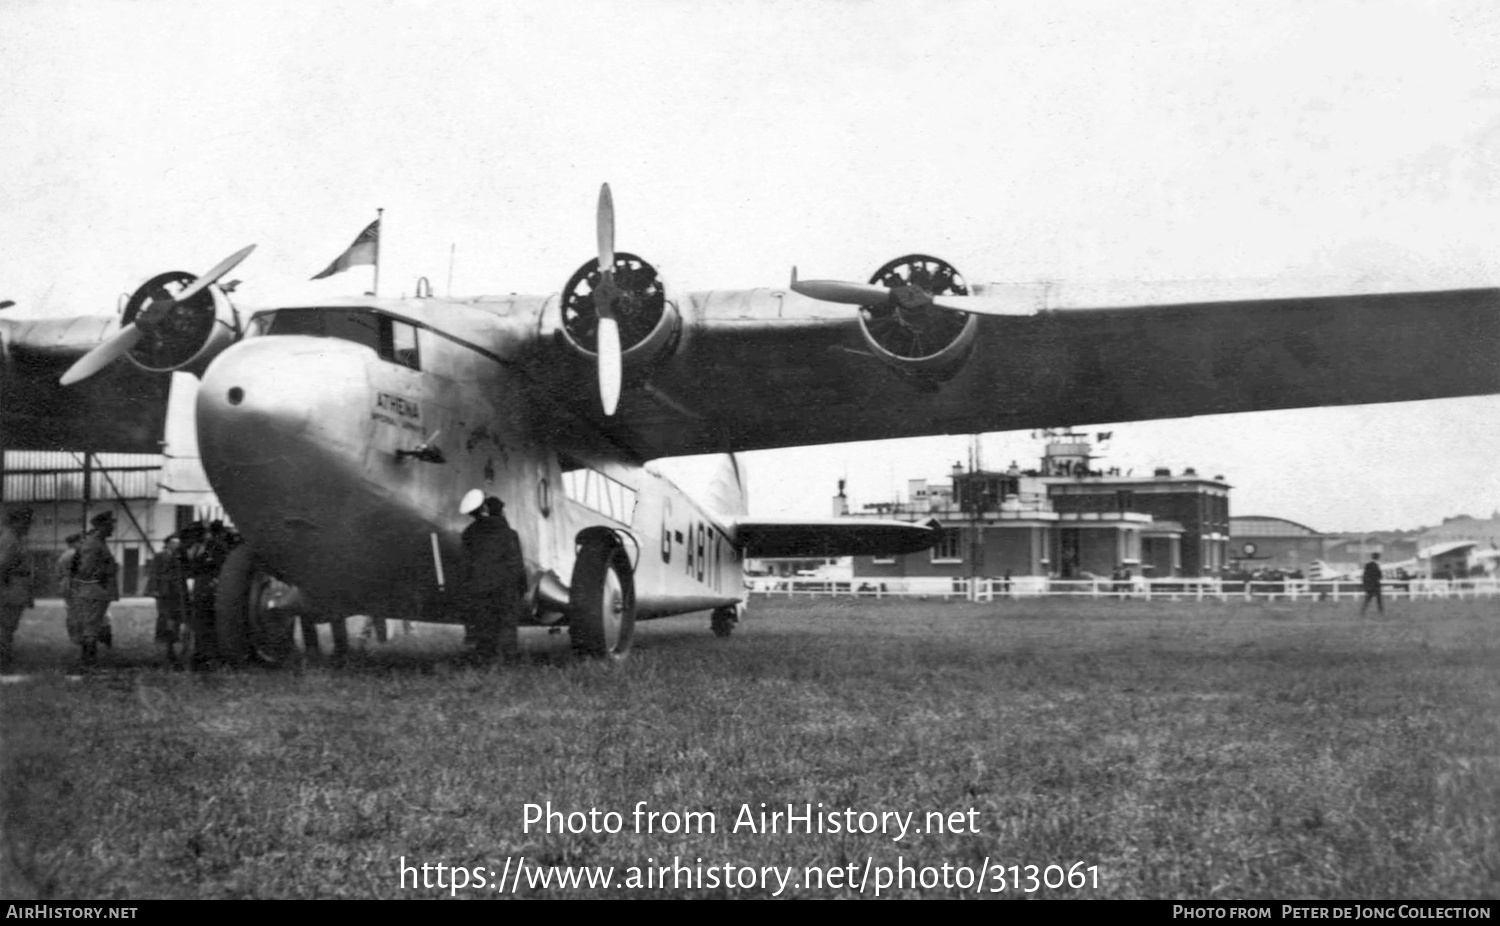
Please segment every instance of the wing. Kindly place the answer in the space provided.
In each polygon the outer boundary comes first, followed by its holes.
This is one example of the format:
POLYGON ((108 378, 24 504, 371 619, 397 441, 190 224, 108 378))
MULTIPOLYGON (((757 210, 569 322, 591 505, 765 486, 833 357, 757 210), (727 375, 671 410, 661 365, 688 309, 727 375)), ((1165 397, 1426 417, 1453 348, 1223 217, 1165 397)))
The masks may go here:
POLYGON ((627 350, 626 387, 616 416, 603 416, 587 382, 588 366, 553 364, 571 372, 540 377, 550 396, 574 422, 586 421, 613 445, 643 458, 941 434, 1010 430, 1287 408, 1404 401, 1500 392, 1500 290, 1484 289, 1245 300, 1114 308, 1065 309, 1010 316, 946 314, 925 333, 858 309, 779 290, 696 293, 679 300, 680 331, 673 347, 632 371, 627 350))
POLYGON ((94 316, 56 319, 0 319, 0 444, 6 449, 65 449, 95 452, 160 453, 171 378, 146 372, 128 363, 116 363, 87 381, 63 388, 58 379, 82 356, 105 340, 117 327, 115 319, 94 316))
POLYGON ((735 542, 749 557, 835 557, 855 555, 891 555, 914 552, 929 548, 937 542, 941 533, 937 522, 913 523, 896 520, 839 518, 805 520, 741 518, 735 519, 731 526, 735 542))

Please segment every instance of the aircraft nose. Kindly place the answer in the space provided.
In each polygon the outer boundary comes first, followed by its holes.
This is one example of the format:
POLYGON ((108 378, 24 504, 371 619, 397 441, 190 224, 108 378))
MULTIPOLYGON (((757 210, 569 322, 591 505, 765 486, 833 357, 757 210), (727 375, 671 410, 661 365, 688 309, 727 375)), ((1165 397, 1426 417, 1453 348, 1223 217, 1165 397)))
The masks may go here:
POLYGON ((272 567, 293 581, 340 575, 340 565, 362 542, 355 525, 364 506, 362 468, 370 438, 371 421, 366 371, 376 357, 368 348, 340 339, 289 335, 269 335, 244 340, 219 354, 204 374, 196 403, 199 447, 203 467, 218 498, 235 525, 272 567))
POLYGON ((316 465, 317 457, 344 449, 357 451, 362 445, 355 425, 365 386, 362 352, 360 347, 329 338, 259 337, 240 342, 220 355, 205 373, 198 392, 197 413, 199 448, 203 463, 217 490, 222 476, 230 479, 243 468, 279 464, 278 468, 316 465))

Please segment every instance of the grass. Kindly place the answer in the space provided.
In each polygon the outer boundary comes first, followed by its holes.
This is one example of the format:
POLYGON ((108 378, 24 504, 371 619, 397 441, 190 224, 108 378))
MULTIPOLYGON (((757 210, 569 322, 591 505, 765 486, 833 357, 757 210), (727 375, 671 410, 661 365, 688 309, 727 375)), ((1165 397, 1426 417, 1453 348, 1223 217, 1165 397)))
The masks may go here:
MULTIPOLYGON (((706 615, 642 625, 632 657, 620 666, 573 661, 561 636, 525 635, 532 662, 507 673, 462 669, 454 630, 430 627, 364 651, 348 667, 186 675, 153 664, 150 609, 115 608, 120 647, 109 669, 75 682, 62 673, 72 658, 55 609, 28 613, 17 645, 22 661, 41 670, 27 682, 0 686, 3 822, 0 894, 26 898, 447 897, 453 890, 400 887, 400 860, 477 869, 493 882, 507 864, 613 866, 616 885, 637 865, 700 865, 697 882, 602 889, 519 886, 522 896, 767 896, 758 868, 795 869, 781 896, 843 896, 859 890, 806 883, 806 867, 925 866, 1006 866, 1003 897, 1228 898, 1485 898, 1500 891, 1500 601, 1394 603, 1385 619, 1357 620, 1355 606, 1013 601, 990 604, 761 599, 730 641, 709 636, 706 615), (729 831, 743 805, 868 811, 973 813, 978 831, 892 835, 729 831), (621 833, 524 831, 526 803, 622 814, 621 833), (1098 866, 1098 887, 1016 890, 1008 865, 1098 866), (716 833, 635 833, 629 812, 642 800, 650 811, 713 811, 716 833), (724 863, 757 868, 754 888, 724 887, 724 863)), ((909 877, 881 894, 947 896, 970 893, 909 877)), ((468 887, 457 896, 497 896, 468 887)))

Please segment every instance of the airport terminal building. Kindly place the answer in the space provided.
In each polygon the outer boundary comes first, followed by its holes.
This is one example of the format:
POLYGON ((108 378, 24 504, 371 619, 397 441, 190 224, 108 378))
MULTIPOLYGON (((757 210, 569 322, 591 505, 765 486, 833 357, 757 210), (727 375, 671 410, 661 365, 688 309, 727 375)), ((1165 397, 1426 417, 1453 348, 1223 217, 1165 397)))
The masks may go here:
POLYGON ((1190 468, 1176 474, 1160 468, 1147 477, 1090 468, 1090 445, 1083 435, 1065 434, 1048 441, 1039 469, 1023 470, 1014 463, 1005 471, 967 470, 956 464, 948 484, 931 484, 919 478, 910 481, 906 500, 865 505, 862 512, 850 512, 842 493, 834 499, 834 514, 918 520, 936 518, 944 527, 944 537, 933 550, 891 557, 854 557, 854 578, 1054 576, 1060 578, 1110 577, 1122 563, 1133 575, 1157 578, 1217 575, 1228 562, 1230 487, 1221 476, 1203 477, 1190 468))

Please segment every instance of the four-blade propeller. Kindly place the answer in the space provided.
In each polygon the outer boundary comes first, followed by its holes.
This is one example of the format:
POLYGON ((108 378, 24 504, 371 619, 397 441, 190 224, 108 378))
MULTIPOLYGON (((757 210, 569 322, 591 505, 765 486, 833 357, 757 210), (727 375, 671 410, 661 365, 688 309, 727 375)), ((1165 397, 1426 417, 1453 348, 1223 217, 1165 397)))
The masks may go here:
POLYGON ((133 322, 123 328, 111 338, 91 350, 71 366, 59 380, 64 387, 75 384, 97 373, 135 346, 144 334, 150 334, 174 308, 193 298, 226 274, 246 258, 257 246, 252 244, 227 257, 205 274, 197 278, 181 292, 174 296, 163 291, 165 298, 157 299, 141 310, 133 322))

